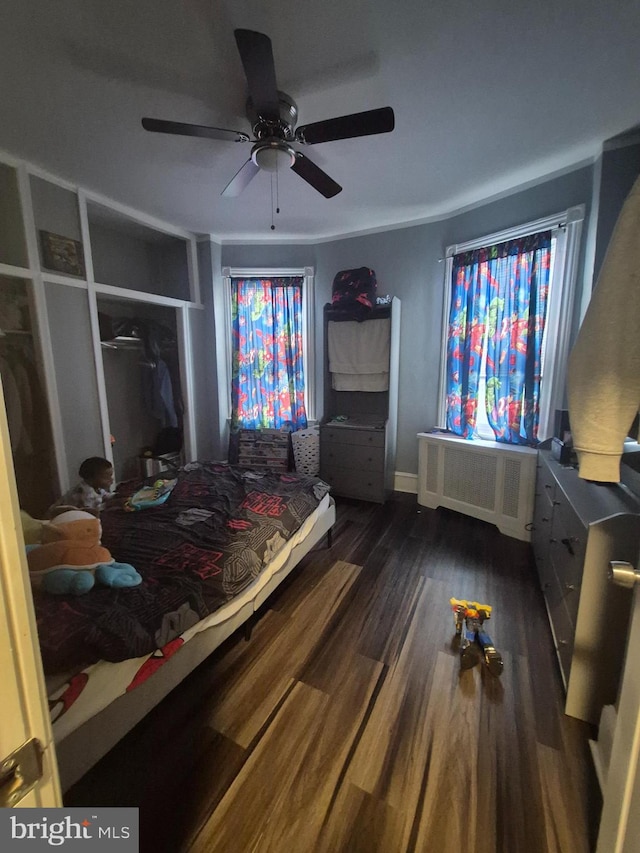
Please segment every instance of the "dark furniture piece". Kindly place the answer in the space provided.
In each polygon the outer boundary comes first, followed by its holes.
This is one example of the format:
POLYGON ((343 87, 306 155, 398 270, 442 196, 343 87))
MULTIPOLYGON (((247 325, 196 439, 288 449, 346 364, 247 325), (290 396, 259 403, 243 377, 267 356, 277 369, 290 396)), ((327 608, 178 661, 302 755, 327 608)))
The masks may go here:
POLYGON ((374 308, 369 319, 360 321, 365 324, 373 320, 389 318, 390 322, 388 389, 383 391, 354 391, 337 390, 332 387, 332 377, 329 367, 329 324, 354 320, 330 305, 324 306, 324 418, 320 427, 320 476, 332 487, 332 494, 347 497, 384 503, 394 484, 397 421, 400 312, 400 301, 394 297, 390 304, 374 308))
POLYGON ((640 541, 640 500, 623 484, 600 484, 581 479, 576 468, 561 464, 552 457, 549 441, 539 449, 532 544, 567 696, 565 710, 567 714, 598 725, 603 706, 615 703, 623 660, 631 601, 631 591, 612 585, 608 580, 609 560, 628 560, 635 565, 640 541))

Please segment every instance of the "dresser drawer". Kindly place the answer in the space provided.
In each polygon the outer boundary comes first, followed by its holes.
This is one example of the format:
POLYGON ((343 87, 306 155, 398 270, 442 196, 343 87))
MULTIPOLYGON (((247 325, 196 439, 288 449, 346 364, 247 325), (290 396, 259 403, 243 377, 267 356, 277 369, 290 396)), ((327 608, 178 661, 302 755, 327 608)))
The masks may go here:
POLYGON ((539 503, 544 505, 548 504, 549 510, 551 511, 555 497, 557 485, 556 481, 546 464, 539 460, 537 464, 535 495, 535 499, 536 507, 539 503))
POLYGON ((577 556, 582 560, 584 560, 589 529, 582 523, 569 504, 561 490, 558 490, 555 503, 554 512, 554 526, 556 522, 559 526, 558 534, 562 531, 563 537, 568 539, 567 547, 577 556))
POLYGON ((384 448, 385 444, 385 431, 381 429, 365 429, 338 427, 321 427, 320 434, 321 450, 323 444, 329 443, 333 444, 338 443, 350 445, 354 445, 380 447, 384 448))
MULTIPOLYGON (((573 636, 576 626, 581 587, 580 583, 571 583, 558 575, 552 562, 550 560, 545 575, 546 582, 543 586, 543 590, 550 612, 554 612, 561 602, 565 608, 561 612, 561 616, 568 619, 571 627, 570 631, 573 636)), ((565 624, 562 625, 565 634, 565 624)))
POLYGON ((587 533, 588 532, 575 516, 567 505, 558 504, 555 508, 551 529, 550 556, 560 583, 579 586, 581 584, 585 557, 587 533))
POLYGON ((384 502, 385 498, 384 471, 366 471, 355 468, 346 468, 321 464, 321 478, 330 484, 334 493, 339 495, 378 502, 384 502))
POLYGON ((565 682, 568 683, 574 646, 575 627, 571 620, 563 600, 558 600, 550 609, 550 615, 553 628, 556 649, 560 662, 565 682))
POLYGON ((321 465, 326 465, 333 468, 337 467, 354 468, 370 471, 384 471, 385 463, 384 447, 354 445, 329 442, 322 442, 321 447, 321 465))
POLYGON ((536 561, 548 561, 551 535, 552 519, 552 508, 546 500, 536 500, 534 510, 534 514, 532 532, 532 545, 536 561))

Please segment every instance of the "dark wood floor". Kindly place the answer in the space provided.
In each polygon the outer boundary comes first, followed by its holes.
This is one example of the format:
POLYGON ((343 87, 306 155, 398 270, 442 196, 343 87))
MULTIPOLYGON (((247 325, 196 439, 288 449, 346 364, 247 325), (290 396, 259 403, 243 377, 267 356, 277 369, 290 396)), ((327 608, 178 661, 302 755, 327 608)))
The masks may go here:
POLYGON ((398 495, 384 506, 341 500, 332 548, 317 548, 273 595, 248 641, 234 635, 65 796, 66 806, 139 806, 142 851, 223 851, 227 853, 316 853, 402 853, 408 851, 491 853, 579 853, 593 849, 601 802, 587 746, 588 727, 564 715, 562 686, 529 546, 500 534, 494 527, 452 512, 418 507, 414 496, 398 495), (501 679, 479 667, 460 673, 449 597, 479 600, 495 608, 488 629, 505 660, 501 679))

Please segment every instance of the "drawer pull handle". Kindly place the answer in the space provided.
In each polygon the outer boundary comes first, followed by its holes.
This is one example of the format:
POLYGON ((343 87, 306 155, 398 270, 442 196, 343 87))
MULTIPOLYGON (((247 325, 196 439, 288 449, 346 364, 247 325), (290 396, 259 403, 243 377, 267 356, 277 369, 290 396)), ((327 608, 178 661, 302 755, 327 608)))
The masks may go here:
POLYGON ((553 503, 554 506, 558 506, 561 505, 561 502, 557 500, 554 500, 553 503))
POLYGON ((561 541, 571 555, 575 555, 575 552, 573 548, 573 543, 571 538, 563 538, 561 541))
POLYGON ((566 640, 560 640, 559 643, 560 646, 566 646, 568 643, 568 641, 566 640))
POLYGON ((576 588, 577 587, 573 584, 569 583, 565 583, 564 586, 564 588, 568 591, 574 591, 576 588))
POLYGON ((547 523, 551 520, 547 517, 542 517, 542 521, 547 523))
POLYGON ((547 484, 549 483, 545 484, 544 483, 544 488, 548 490, 552 489, 552 484, 547 484))

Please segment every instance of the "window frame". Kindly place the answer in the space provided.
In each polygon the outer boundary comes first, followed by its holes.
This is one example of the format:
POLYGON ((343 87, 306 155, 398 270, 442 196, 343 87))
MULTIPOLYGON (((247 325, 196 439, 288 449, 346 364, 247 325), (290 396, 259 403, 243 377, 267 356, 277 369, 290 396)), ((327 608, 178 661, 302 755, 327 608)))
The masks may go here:
POLYGON ((446 425, 446 383, 447 349, 452 282, 453 256, 462 252, 483 248, 546 230, 552 230, 557 239, 554 268, 554 278, 551 285, 545 333, 545 375, 541 390, 540 419, 538 434, 540 442, 553 435, 553 418, 555 410, 563 407, 563 402, 579 260, 580 241, 585 214, 585 205, 578 205, 559 213, 486 235, 464 243, 450 245, 446 248, 444 260, 445 264, 442 315, 442 339, 439 380, 437 423, 443 429, 446 425), (556 347, 548 347, 548 341, 556 339, 556 347))
POLYGON ((224 284, 225 337, 226 367, 225 371, 226 383, 227 416, 229 422, 232 416, 231 374, 232 356, 232 340, 231 287, 233 278, 256 278, 267 279, 279 277, 302 277, 303 347, 303 357, 305 381, 305 407, 309 424, 315 422, 315 326, 314 267, 284 268, 258 267, 254 268, 236 267, 223 267, 222 272, 224 284))

